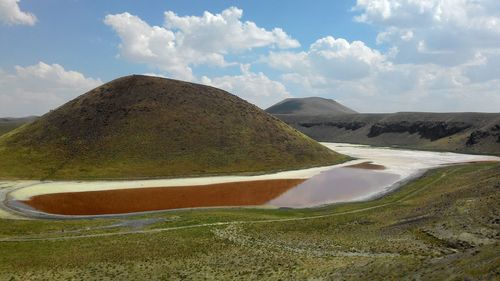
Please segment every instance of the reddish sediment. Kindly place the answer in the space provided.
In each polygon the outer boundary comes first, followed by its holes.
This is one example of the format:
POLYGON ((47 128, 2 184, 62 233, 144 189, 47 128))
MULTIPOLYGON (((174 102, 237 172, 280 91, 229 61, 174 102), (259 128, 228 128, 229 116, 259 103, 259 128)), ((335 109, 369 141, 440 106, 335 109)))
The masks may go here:
POLYGON ((186 208, 228 206, 243 206, 262 205, 301 183, 305 179, 280 179, 278 180, 270 180, 224 183, 196 186, 160 187, 125 189, 81 192, 61 193, 39 195, 22 202, 38 210, 46 213, 64 215, 93 215, 116 214, 186 208))
POLYGON ((361 169, 378 170, 384 170, 386 169, 385 166, 376 164, 374 164, 371 162, 365 162, 361 163, 348 166, 345 167, 348 168, 357 168, 361 169))

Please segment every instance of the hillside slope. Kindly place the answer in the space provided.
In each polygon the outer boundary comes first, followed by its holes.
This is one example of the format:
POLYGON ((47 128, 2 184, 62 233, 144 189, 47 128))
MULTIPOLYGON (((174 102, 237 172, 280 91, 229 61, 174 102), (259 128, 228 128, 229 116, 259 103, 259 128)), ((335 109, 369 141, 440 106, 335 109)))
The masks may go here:
POLYGON ((48 113, 29 125, 23 126, 0 137, 0 178, 61 178, 68 179, 165 177, 254 172, 289 169, 331 164, 342 161, 344 157, 326 148, 253 105, 224 91, 211 87, 162 78, 135 75, 116 79, 89 92, 48 113))
POLYGON ((290 125, 316 140, 327 142, 341 142, 388 146, 397 146, 410 148, 473 153, 500 155, 500 113, 434 113, 402 112, 389 114, 357 114, 338 116, 316 116, 286 115, 275 115, 290 125))
POLYGON ((266 112, 273 114, 283 114, 306 115, 332 115, 353 114, 357 112, 333 100, 319 97, 308 97, 306 98, 289 98, 282 101, 266 109, 266 112))
POLYGON ((32 121, 36 120, 37 116, 28 116, 30 117, 14 118, 7 118, 9 117, 0 118, 0 135, 2 135, 10 131, 14 130, 14 129, 32 121))

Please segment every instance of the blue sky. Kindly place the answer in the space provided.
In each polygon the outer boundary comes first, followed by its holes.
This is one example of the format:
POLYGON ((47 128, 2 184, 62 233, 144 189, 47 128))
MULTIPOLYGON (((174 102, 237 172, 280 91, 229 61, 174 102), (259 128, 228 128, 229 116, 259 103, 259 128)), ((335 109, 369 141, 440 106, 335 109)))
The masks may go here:
POLYGON ((0 0, 0 116, 20 116, 44 113, 98 85, 124 75, 135 73, 170 77, 220 87, 264 108, 286 97, 322 96, 335 99, 361 112, 430 111, 499 111, 500 98, 500 4, 493 0, 430 0, 422 1, 400 0, 313 1, 152 1, 114 0, 110 1, 0 0))

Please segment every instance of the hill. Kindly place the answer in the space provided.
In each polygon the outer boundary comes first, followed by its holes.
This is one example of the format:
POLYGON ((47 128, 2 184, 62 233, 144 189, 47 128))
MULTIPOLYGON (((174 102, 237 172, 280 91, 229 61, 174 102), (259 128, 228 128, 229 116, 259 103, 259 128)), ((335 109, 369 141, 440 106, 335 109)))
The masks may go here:
POLYGON ((333 100, 319 97, 308 97, 306 98, 289 98, 282 101, 266 109, 266 112, 273 114, 283 114, 306 115, 334 115, 353 114, 357 112, 333 100))
POLYGON ((28 116, 30 117, 15 118, 3 117, 5 118, 0 118, 0 135, 2 135, 20 126, 33 121, 38 117, 34 116, 28 116))
POLYGON ((500 155, 500 113, 434 113, 412 112, 402 112, 387 114, 359 114, 332 116, 306 116, 295 114, 282 114, 276 116, 295 128, 316 140, 328 142, 342 142, 375 145, 380 146, 396 146, 409 148, 458 152, 500 155))
POLYGON ((337 163, 346 158, 326 148, 253 105, 235 96, 216 88, 163 78, 133 75, 117 79, 94 89, 39 118, 34 122, 0 136, 0 178, 87 179, 165 177, 254 172, 293 169, 337 163))

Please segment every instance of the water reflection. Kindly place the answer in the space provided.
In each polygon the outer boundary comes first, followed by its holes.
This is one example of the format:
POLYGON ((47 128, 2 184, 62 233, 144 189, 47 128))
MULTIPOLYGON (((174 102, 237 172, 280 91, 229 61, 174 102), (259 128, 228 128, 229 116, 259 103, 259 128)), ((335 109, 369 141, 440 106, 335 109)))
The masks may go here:
POLYGON ((352 201, 368 198, 376 194, 383 192, 390 186, 400 180, 400 176, 396 174, 386 172, 363 169, 347 168, 335 168, 324 172, 305 181, 294 188, 289 190, 276 198, 268 202, 269 205, 280 207, 291 207, 295 208, 316 206, 330 203, 352 201))

